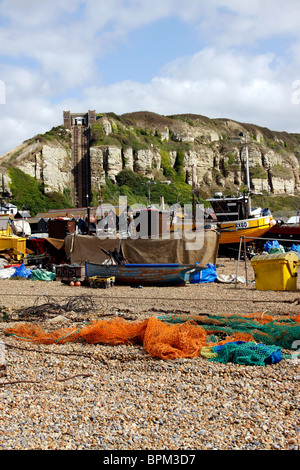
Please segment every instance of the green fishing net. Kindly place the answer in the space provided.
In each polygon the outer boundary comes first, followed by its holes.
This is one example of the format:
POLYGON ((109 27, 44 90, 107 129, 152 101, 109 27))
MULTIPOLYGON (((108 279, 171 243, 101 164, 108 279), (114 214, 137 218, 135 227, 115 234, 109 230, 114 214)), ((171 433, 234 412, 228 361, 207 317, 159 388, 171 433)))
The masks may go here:
POLYGON ((238 332, 241 340, 243 335, 250 335, 256 342, 268 345, 272 345, 281 347, 285 349, 292 349, 294 342, 300 339, 300 323, 295 321, 291 318, 275 319, 270 319, 270 321, 262 322, 255 318, 241 315, 221 315, 210 314, 206 315, 190 316, 168 315, 158 318, 162 321, 170 323, 179 323, 189 321, 195 322, 207 331, 207 335, 214 335, 217 340, 224 339, 229 336, 235 336, 238 332))
POLYGON ((253 365, 264 366, 268 364, 273 364, 278 362, 282 359, 281 348, 276 346, 268 346, 251 342, 229 342, 221 346, 212 346, 212 352, 216 354, 209 360, 213 362, 227 363, 231 362, 236 364, 253 365))

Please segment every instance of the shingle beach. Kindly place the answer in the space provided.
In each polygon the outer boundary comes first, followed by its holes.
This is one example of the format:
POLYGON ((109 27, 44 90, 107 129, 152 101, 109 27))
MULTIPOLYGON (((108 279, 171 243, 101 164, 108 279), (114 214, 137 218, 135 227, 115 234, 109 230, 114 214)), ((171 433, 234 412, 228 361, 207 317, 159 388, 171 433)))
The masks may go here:
MULTIPOLYGON (((48 331, 96 320, 114 318, 119 315, 127 321, 138 322, 144 319, 172 314, 183 315, 267 312, 284 318, 300 315, 299 291, 265 292, 256 290, 255 283, 213 283, 190 285, 183 287, 150 287, 136 288, 117 286, 105 290, 86 287, 71 287, 57 281, 51 282, 6 279, 0 281, 2 320, 0 324, 3 369, 0 381, 0 450, 167 450, 171 451, 224 450, 299 450, 299 383, 300 373, 299 360, 293 351, 284 351, 289 356, 276 364, 257 366, 212 362, 204 356, 166 360, 151 357, 140 344, 111 346, 100 344, 74 343, 42 345, 5 335, 5 330, 22 321, 22 310, 54 299, 63 306, 66 298, 87 296, 96 307, 90 312, 88 301, 81 312, 52 311, 46 315, 39 315, 38 309, 25 320, 48 331)), ((236 274, 236 260, 218 259, 218 274, 236 274)), ((252 267, 247 270, 248 281, 254 280, 252 267)), ((239 275, 245 276, 244 267, 241 263, 239 275)))

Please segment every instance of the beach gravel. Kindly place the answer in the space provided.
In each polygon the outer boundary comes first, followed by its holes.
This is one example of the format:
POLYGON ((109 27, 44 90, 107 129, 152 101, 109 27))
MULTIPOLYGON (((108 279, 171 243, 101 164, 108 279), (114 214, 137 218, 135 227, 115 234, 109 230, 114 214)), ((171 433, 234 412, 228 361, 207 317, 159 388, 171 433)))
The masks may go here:
MULTIPOLYGON (((265 292, 256 290, 252 268, 240 264, 239 276, 247 276, 249 283, 212 283, 174 287, 145 287, 137 288, 117 286, 104 290, 85 287, 71 287, 56 281, 0 280, 1 307, 0 318, 0 356, 5 366, 0 373, 0 450, 168 450, 172 451, 223 450, 299 450, 299 381, 300 375, 299 360, 293 351, 283 351, 291 356, 276 364, 259 366, 212 362, 201 356, 190 359, 163 360, 151 357, 140 345, 113 345, 74 343, 43 345, 19 340, 13 336, 5 336, 6 329, 25 320, 51 331, 63 327, 81 325, 92 320, 113 318, 119 316, 131 322, 170 314, 185 315, 265 312, 285 318, 300 315, 299 291, 265 292), (62 308, 67 298, 76 296, 86 302, 86 310, 66 312, 62 308), (41 305, 54 299, 61 306, 46 313, 37 309, 24 319, 22 315, 30 307, 41 305), (94 309, 90 311, 87 299, 93 302, 94 309)), ((218 258, 217 272, 221 274, 236 274, 237 261, 218 258)))

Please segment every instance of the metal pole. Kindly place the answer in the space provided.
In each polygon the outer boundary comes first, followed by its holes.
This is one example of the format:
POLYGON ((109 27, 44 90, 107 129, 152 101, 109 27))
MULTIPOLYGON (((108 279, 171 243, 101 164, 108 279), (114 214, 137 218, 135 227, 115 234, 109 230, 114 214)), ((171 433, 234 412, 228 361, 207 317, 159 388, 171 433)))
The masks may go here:
POLYGON ((195 207, 195 196, 194 179, 194 164, 191 165, 192 169, 192 230, 195 231, 196 229, 196 224, 195 207))
POLYGON ((248 193, 250 193, 250 182, 249 165, 249 160, 248 151, 247 138, 247 134, 245 140, 246 141, 246 145, 245 149, 246 155, 246 173, 247 181, 248 193))
POLYGON ((246 281, 246 285, 248 284, 247 269, 247 262, 246 247, 245 237, 243 237, 244 248, 244 252, 245 268, 245 273, 246 281))
POLYGON ((284 239, 279 238, 275 238, 257 237, 249 237, 243 236, 243 238, 251 240, 259 240, 257 239, 268 241, 280 241, 295 242, 299 242, 300 244, 300 240, 284 239))
POLYGON ((101 185, 99 181, 98 182, 99 198, 100 208, 101 212, 100 213, 101 221, 103 217, 102 208, 102 200, 101 185))
POLYGON ((87 230, 89 236, 90 234, 90 212, 89 201, 89 197, 90 196, 86 195, 87 201, 87 230))
POLYGON ((237 280, 239 267, 239 263, 241 250, 242 239, 243 237, 241 235, 240 239, 239 250, 238 256, 237 267, 236 273, 235 286, 236 289, 237 284, 237 280))
POLYGON ((148 181, 148 203, 149 209, 151 207, 150 192, 150 181, 148 181))

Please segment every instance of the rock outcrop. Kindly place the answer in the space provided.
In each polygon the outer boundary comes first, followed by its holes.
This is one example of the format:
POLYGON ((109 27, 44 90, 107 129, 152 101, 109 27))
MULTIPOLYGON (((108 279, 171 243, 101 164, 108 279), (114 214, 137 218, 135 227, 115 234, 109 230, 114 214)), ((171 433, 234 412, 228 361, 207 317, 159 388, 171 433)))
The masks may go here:
POLYGON ((184 172, 188 183, 192 184, 192 167, 195 186, 208 190, 233 189, 247 184, 246 171, 246 139, 247 141, 249 169, 251 189, 255 192, 266 192, 274 194, 299 194, 299 174, 300 136, 276 132, 250 124, 243 124, 227 119, 211 120, 203 116, 187 115, 168 117, 161 116, 150 113, 133 113, 118 117, 107 115, 100 118, 99 122, 106 136, 114 137, 117 141, 114 148, 95 141, 91 150, 91 157, 101 151, 106 157, 98 160, 99 166, 93 167, 94 158, 91 158, 91 170, 95 178, 101 174, 102 183, 106 176, 114 181, 120 168, 127 168, 151 178, 160 174, 162 178, 164 170, 161 156, 162 150, 168 152, 171 166, 174 167, 178 151, 184 151, 184 172), (134 148, 135 141, 131 148, 125 148, 134 134, 144 137, 143 142, 149 144, 142 150, 134 148))
MULTIPOLYGON (((16 166, 25 173, 33 177, 44 184, 45 192, 63 192, 64 188, 71 188, 72 184, 72 162, 70 158, 68 150, 62 146, 57 142, 53 145, 37 142, 32 146, 23 145, 21 154, 13 159, 13 165, 16 166)), ((9 178, 6 176, 7 183, 9 184, 9 178)))
MULTIPOLYGON (((108 178, 114 182, 119 172, 125 168, 150 178, 168 179, 166 172, 166 159, 170 168, 175 168, 179 153, 183 156, 181 169, 187 182, 191 184, 193 180, 197 187, 211 193, 218 190, 233 190, 246 186, 246 139, 247 143, 251 189, 255 192, 296 195, 300 189, 299 173, 300 135, 275 132, 250 124, 243 124, 227 119, 211 119, 198 115, 161 116, 153 113, 141 112, 117 116, 113 114, 97 115, 97 121, 91 126, 90 149, 90 173, 92 190, 108 178)), ((14 165, 43 183, 46 191, 62 191, 67 187, 72 194, 74 187, 72 148, 70 136, 60 125, 53 140, 53 133, 50 140, 42 136, 24 143, 1 157, 0 166, 7 189, 9 189, 7 170, 10 165, 14 165)))

